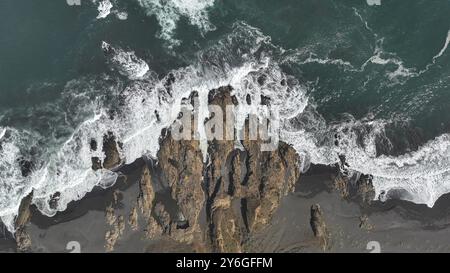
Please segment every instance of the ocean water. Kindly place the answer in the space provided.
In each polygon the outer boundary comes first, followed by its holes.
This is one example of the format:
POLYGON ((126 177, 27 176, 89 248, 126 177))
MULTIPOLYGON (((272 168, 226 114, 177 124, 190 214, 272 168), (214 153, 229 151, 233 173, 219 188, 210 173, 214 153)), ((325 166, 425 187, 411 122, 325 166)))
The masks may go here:
MULTIPOLYGON (((432 206, 440 196, 450 191, 450 16, 450 1, 446 0, 244 0, 30 0, 1 0, 0 5, 0 217, 10 231, 14 229, 13 224, 21 199, 33 190, 33 202, 41 212, 49 216, 64 210, 69 202, 80 199, 95 186, 110 187, 118 175, 105 170, 94 172, 91 168, 91 156, 103 157, 101 150, 91 151, 90 144, 93 139, 101 144, 104 133, 113 132, 123 144, 120 151, 128 164, 142 156, 156 156, 159 133, 176 119, 182 98, 197 90, 200 98, 200 117, 206 117, 207 91, 223 85, 231 85, 238 100, 244 103, 248 95, 255 106, 263 95, 271 98, 273 106, 280 110, 280 139, 292 145, 302 158, 301 170, 306 171, 310 164, 337 164, 344 156, 347 172, 356 177, 360 174, 372 175, 377 199, 399 198, 432 206)), ((257 106, 236 110, 238 129, 248 111, 258 112, 257 106)))

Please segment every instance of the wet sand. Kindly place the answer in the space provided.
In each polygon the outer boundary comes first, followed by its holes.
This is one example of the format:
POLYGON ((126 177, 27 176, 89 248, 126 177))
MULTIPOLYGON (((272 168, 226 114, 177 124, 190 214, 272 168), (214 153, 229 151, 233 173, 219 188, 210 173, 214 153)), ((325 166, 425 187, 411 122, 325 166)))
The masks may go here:
MULTIPOLYGON (((450 245, 445 238, 450 238, 450 195, 442 196, 433 208, 404 201, 393 200, 383 203, 375 201, 369 206, 362 206, 356 202, 343 200, 331 187, 331 177, 334 172, 333 168, 317 166, 313 166, 308 173, 303 175, 296 187, 295 192, 285 197, 269 225, 262 231, 249 239, 249 252, 321 252, 310 226, 310 207, 314 204, 320 204, 330 236, 329 252, 370 252, 367 244, 379 244, 381 252, 450 252, 450 245), (363 215, 367 215, 366 225, 361 227, 361 219, 363 215)), ((33 208, 31 222, 27 228, 32 241, 32 252, 71 252, 70 244, 79 243, 81 252, 105 252, 105 235, 109 228, 105 219, 105 208, 112 203, 114 194, 120 197, 116 209, 117 213, 123 216, 126 222, 139 193, 138 172, 144 161, 139 160, 121 171, 125 174, 113 187, 106 189, 97 188, 79 201, 71 203, 66 211, 62 212, 51 218, 44 216, 33 208)), ((118 241, 114 251, 121 252, 193 252, 192 248, 166 238, 150 240, 143 237, 143 233, 134 231, 126 223, 123 235, 118 241)), ((0 239, 0 252, 15 252, 15 242, 11 235, 5 231, 0 239)), ((143 228, 141 222, 138 227, 143 228)))
POLYGON ((361 206, 355 202, 343 200, 337 193, 331 190, 329 186, 331 182, 330 173, 326 168, 319 168, 303 176, 294 193, 286 197, 274 217, 270 226, 263 232, 254 237, 252 244, 255 251, 274 252, 320 252, 309 223, 311 205, 316 203, 321 205, 331 240, 328 252, 370 252, 374 250, 371 245, 378 244, 381 252, 450 252, 450 227, 450 195, 442 196, 433 208, 399 200, 390 200, 384 203, 375 200, 369 207, 361 206), (360 216, 367 215, 367 225, 362 227, 360 216))

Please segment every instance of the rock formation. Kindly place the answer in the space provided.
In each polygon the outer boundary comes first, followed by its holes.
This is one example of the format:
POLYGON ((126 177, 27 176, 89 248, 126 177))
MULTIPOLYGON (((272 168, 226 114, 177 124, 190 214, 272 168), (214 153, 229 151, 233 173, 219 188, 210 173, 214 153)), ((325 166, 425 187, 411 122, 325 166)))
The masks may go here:
POLYGON ((322 250, 326 250, 329 246, 329 244, 330 236, 324 219, 323 212, 319 204, 315 204, 311 206, 311 213, 310 224, 315 237, 319 239, 320 247, 321 245, 322 250))
MULTIPOLYGON (((108 132, 108 133, 104 135, 103 140, 102 152, 104 153, 103 163, 99 157, 92 157, 92 170, 96 170, 104 168, 105 169, 111 170, 121 165, 122 161, 119 151, 122 144, 116 140, 116 138, 112 132, 108 132)), ((98 145, 96 141, 93 138, 90 143, 90 147, 93 152, 97 151, 98 145)))
POLYGON ((134 206, 131 211, 128 222, 132 230, 137 230, 138 228, 138 210, 136 206, 134 206))
POLYGON ((374 228, 370 221, 369 217, 367 215, 363 215, 359 217, 360 222, 359 225, 360 228, 365 230, 368 231, 372 230, 374 228))
POLYGON ((27 232, 26 233, 25 229, 18 229, 15 234, 15 236, 17 247, 17 251, 20 252, 25 252, 29 250, 30 250, 32 243, 31 238, 27 232))
POLYGON ((358 202, 363 206, 370 205, 372 201, 375 197, 375 191, 369 176, 361 175, 356 178, 347 176, 340 171, 332 180, 334 185, 333 185, 335 190, 338 191, 342 198, 348 200, 354 200, 358 202))
POLYGON ((113 217, 116 219, 115 220, 111 225, 111 229, 106 232, 105 237, 105 249, 108 253, 109 252, 113 251, 115 246, 117 242, 123 234, 125 227, 124 217, 121 215, 117 217, 113 217))
POLYGON ((26 197, 22 200, 19 209, 19 213, 15 220, 15 228, 16 230, 14 235, 16 240, 17 251, 22 252, 28 251, 31 248, 32 242, 30 237, 26 230, 26 226, 28 223, 31 217, 30 207, 32 199, 33 194, 31 193, 26 197))
MULTIPOLYGON (((145 165, 140 182, 141 193, 138 199, 140 211, 147 219, 146 235, 150 238, 162 233, 177 241, 190 244, 196 244, 201 251, 231 252, 241 252, 245 250, 245 242, 249 234, 259 231, 267 225, 280 203, 283 196, 292 191, 300 175, 298 165, 299 159, 294 149, 282 142, 275 151, 263 152, 261 148, 263 140, 250 140, 246 137, 237 148, 235 141, 215 139, 208 141, 208 157, 204 163, 199 140, 174 140, 169 129, 163 132, 158 153, 158 167, 166 184, 171 197, 176 204, 176 212, 169 213, 162 203, 154 204, 155 194, 152 176, 145 165)), ((237 103, 228 86, 209 92, 209 103, 220 106, 225 113, 225 105, 233 105, 237 103)), ((197 95, 194 91, 188 100, 193 101, 197 95)), ((197 125, 192 118, 192 128, 197 125)), ((224 114, 223 121, 225 125, 227 118, 224 114)), ((244 129, 248 132, 248 121, 244 129)))
POLYGON ((141 212, 146 218, 150 217, 154 201, 155 195, 154 189, 153 188, 153 184, 149 169, 147 166, 143 166, 141 173, 141 177, 139 183, 140 190, 140 194, 138 197, 138 206, 141 212))

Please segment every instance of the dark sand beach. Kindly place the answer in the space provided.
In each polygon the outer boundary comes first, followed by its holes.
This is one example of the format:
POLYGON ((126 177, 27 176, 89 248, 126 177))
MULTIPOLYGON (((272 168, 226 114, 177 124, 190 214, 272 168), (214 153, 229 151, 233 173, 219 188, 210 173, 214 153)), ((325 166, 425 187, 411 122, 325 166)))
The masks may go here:
MULTIPOLYGON (((333 168, 322 166, 313 166, 300 180, 296 185, 295 191, 284 198, 269 225, 261 231, 249 238, 248 252, 323 252, 314 237, 310 224, 310 207, 314 204, 320 204, 331 239, 325 252, 371 252, 371 244, 378 241, 381 252, 449 252, 450 247, 443 238, 450 238, 450 211, 449 207, 450 199, 448 195, 441 197, 433 208, 398 200, 390 200, 384 203, 375 200, 368 206, 364 206, 354 201, 345 200, 330 186, 332 182, 333 168), (366 216, 363 222, 361 216, 366 216)), ((72 202, 67 210, 52 217, 43 216, 36 209, 32 209, 31 222, 27 228, 32 242, 31 252, 71 252, 73 242, 79 243, 81 252, 105 252, 105 235, 109 228, 105 220, 107 206, 113 202, 114 196, 119 196, 119 202, 116 211, 127 221, 139 189, 137 171, 142 164, 147 164, 142 159, 123 169, 124 174, 113 187, 106 189, 97 188, 79 201, 72 202)), ((144 238, 141 232, 134 231, 126 224, 123 234, 116 244, 113 251, 122 252, 193 252, 192 247, 163 236, 151 240, 144 238)), ((0 240, 0 252, 15 252, 15 241, 6 230, 0 240)), ((162 193, 159 198, 164 198, 162 193)))

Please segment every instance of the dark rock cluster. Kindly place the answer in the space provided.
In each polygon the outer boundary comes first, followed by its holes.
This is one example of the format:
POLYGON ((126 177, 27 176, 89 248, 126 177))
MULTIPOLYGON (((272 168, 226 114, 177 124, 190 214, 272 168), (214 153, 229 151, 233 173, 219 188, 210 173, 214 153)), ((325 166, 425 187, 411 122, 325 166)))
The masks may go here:
MULTIPOLYGON (((148 222, 147 235, 159 235, 163 234, 183 243, 194 244, 198 251, 241 252, 245 250, 245 241, 250 234, 264 228, 269 222, 284 195, 293 191, 295 182, 299 179, 298 157, 294 149, 284 143, 280 143, 277 150, 269 152, 261 152, 261 140, 250 140, 246 138, 240 142, 242 148, 236 148, 235 141, 214 139, 208 142, 208 159, 204 162, 199 140, 174 140, 169 130, 163 134, 158 155, 158 166, 168 187, 171 198, 175 201, 178 213, 171 216, 160 203, 154 204, 154 191, 151 177, 145 168, 141 181, 141 194, 139 198, 139 207, 148 222)), ((226 105, 236 104, 236 100, 232 97, 230 88, 225 87, 210 92, 209 103, 221 106, 224 112, 226 105)), ((226 114, 223 119, 226 124, 226 114)), ((245 130, 249 130, 247 124, 245 130)), ((192 121, 194 127, 196 122, 192 121)))

